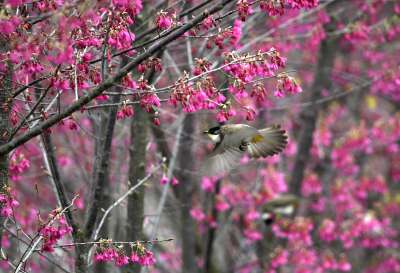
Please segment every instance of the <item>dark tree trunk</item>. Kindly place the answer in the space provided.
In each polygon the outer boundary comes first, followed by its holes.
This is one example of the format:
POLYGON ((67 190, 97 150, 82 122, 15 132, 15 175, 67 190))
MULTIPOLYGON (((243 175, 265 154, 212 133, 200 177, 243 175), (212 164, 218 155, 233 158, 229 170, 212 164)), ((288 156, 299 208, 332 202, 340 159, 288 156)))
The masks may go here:
MULTIPOLYGON (((12 90, 12 72, 13 68, 9 62, 7 65, 7 73, 0 75, 0 135, 0 146, 6 143, 8 139, 10 131, 10 113, 12 106, 11 94, 12 90)), ((4 192, 8 190, 8 153, 6 154, 0 154, 0 192, 4 192)), ((0 216, 0 250, 2 246, 1 240, 3 232, 3 225, 5 218, 0 216)), ((0 51, 7 51, 7 41, 0 38, 0 51)))
MULTIPOLYGON (((86 221, 84 233, 81 239, 85 241, 91 240, 101 214, 101 208, 106 209, 110 205, 111 195, 111 189, 109 179, 109 167, 111 159, 111 146, 116 119, 117 107, 110 107, 105 110, 100 112, 100 120, 96 131, 95 158, 93 168, 93 172, 91 190, 91 195, 88 200, 88 216, 86 221)), ((77 254, 76 269, 77 272, 87 272, 87 266, 86 262, 89 248, 86 245, 81 247, 76 247, 76 256, 77 254)), ((95 268, 96 272, 107 272, 107 268, 102 264, 96 265, 95 268)), ((108 236, 107 222, 105 224, 100 232, 100 236, 108 236)), ((111 99, 112 103, 116 103, 120 101, 120 96, 115 96, 111 99)))
MULTIPOLYGON (((139 105, 135 105, 135 115, 131 123, 131 142, 129 150, 130 157, 129 168, 129 180, 130 186, 134 185, 142 178, 146 175, 145 169, 146 165, 146 149, 148 141, 147 122, 147 114, 139 105)), ((143 234, 142 230, 143 226, 144 204, 144 187, 140 187, 132 193, 128 198, 127 219, 127 223, 126 230, 127 228, 126 241, 132 241, 143 240, 143 234)), ((132 266, 126 267, 125 272, 134 273, 140 272, 141 268, 138 264, 132 266)))
POLYGON ((193 273, 197 272, 196 257, 196 249, 195 226, 194 221, 190 214, 190 210, 192 203, 192 199, 194 188, 197 182, 195 177, 192 174, 195 169, 194 159, 195 157, 193 150, 194 142, 193 136, 195 132, 195 116, 192 114, 187 114, 184 119, 181 144, 178 154, 179 170, 177 173, 177 177, 180 183, 178 187, 178 193, 181 206, 181 225, 182 255, 182 272, 189 272, 193 273))
MULTIPOLYGON (((306 98, 312 102, 312 104, 304 109, 300 114, 300 125, 301 127, 299 137, 298 135, 297 150, 294 166, 290 182, 291 191, 296 194, 300 195, 302 181, 304 176, 304 172, 307 166, 313 141, 313 134, 315 130, 319 111, 319 105, 315 102, 322 97, 322 90, 331 88, 331 74, 336 54, 338 50, 337 42, 338 38, 328 36, 325 40, 322 41, 320 47, 318 55, 318 61, 311 90, 310 98, 306 98)), ((327 32, 331 31, 335 26, 333 20, 324 26, 324 27, 327 32)))

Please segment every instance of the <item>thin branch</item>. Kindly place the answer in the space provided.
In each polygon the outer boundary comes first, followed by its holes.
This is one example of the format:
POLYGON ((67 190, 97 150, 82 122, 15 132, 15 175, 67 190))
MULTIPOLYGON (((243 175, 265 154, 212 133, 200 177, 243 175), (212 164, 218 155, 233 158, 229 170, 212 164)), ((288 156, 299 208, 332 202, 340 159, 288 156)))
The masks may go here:
POLYGON ((35 80, 34 80, 26 85, 18 84, 21 85, 23 86, 21 87, 15 91, 12 95, 12 98, 16 98, 16 97, 27 89, 46 79, 50 78, 53 75, 49 75, 42 77, 35 80))
POLYGON ((166 242, 169 242, 175 240, 172 238, 168 238, 166 239, 162 239, 146 240, 142 240, 133 242, 127 241, 106 241, 108 242, 100 241, 84 242, 68 244, 60 245, 56 245, 52 247, 54 248, 67 248, 76 246, 81 245, 98 245, 105 244, 122 245, 127 244, 132 245, 133 243, 150 244, 166 242))
MULTIPOLYGON (((51 83, 49 83, 49 84, 42 94, 38 99, 35 104, 29 112, 21 121, 17 126, 12 132, 10 135, 9 140, 11 140, 19 130, 25 124, 26 120, 30 117, 46 96, 53 84, 51 83)), ((58 65, 54 73, 54 75, 57 75, 58 71, 59 71, 60 65, 58 65)))
POLYGON ((95 231, 93 238, 95 242, 98 238, 99 233, 109 213, 124 200, 138 188, 142 185, 158 170, 159 170, 162 165, 165 161, 164 157, 161 164, 160 164, 156 167, 145 177, 139 181, 135 185, 128 189, 128 191, 117 199, 104 213, 104 214, 99 223, 98 226, 95 231))

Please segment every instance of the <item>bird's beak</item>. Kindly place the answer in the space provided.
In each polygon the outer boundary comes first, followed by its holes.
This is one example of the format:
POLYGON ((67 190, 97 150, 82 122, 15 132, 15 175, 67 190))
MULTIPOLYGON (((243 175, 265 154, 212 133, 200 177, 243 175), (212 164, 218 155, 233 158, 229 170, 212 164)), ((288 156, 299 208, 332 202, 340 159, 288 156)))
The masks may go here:
POLYGON ((203 131, 203 134, 208 134, 208 129, 207 131, 203 131))

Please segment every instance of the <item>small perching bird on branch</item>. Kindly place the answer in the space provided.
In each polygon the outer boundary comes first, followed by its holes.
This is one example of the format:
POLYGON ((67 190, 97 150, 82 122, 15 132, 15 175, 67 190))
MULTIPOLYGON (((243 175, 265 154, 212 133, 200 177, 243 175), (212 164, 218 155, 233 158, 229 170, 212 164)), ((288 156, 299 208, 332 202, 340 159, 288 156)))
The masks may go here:
POLYGON ((203 175, 212 176, 223 174, 225 174, 238 166, 242 157, 247 154, 252 158, 257 158, 271 156, 279 153, 284 149, 287 144, 287 136, 285 131, 281 129, 279 125, 276 125, 259 130, 251 126, 244 124, 230 124, 211 128, 203 133, 208 135, 214 143, 216 143, 213 151, 206 160, 201 170, 203 175))

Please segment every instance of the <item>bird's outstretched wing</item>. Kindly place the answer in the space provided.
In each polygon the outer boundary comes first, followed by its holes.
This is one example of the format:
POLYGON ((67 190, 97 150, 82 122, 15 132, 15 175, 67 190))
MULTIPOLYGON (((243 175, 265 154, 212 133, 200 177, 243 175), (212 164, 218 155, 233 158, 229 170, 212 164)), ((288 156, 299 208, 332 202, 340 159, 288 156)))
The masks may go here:
POLYGON ((258 130, 259 134, 255 135, 250 140, 248 144, 247 150, 250 156, 253 158, 265 157, 274 155, 280 153, 284 149, 287 144, 287 136, 285 131, 281 129, 279 125, 275 125, 261 130, 258 130))
POLYGON ((209 176, 214 176, 226 173, 236 167, 240 164, 240 160, 244 153, 245 152, 236 147, 231 147, 220 151, 215 151, 207 158, 202 167, 201 171, 202 175, 209 176))

